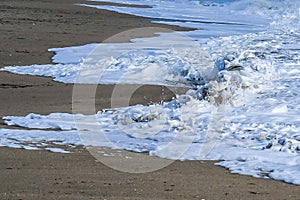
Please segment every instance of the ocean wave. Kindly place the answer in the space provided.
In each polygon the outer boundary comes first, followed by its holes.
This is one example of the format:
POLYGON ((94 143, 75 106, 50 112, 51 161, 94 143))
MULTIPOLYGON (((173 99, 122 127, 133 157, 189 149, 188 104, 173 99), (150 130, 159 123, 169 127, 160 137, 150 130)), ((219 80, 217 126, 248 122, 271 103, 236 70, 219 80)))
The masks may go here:
POLYGON ((138 105, 120 108, 107 109, 99 112, 94 116, 76 115, 57 113, 44 116, 33 114, 23 117, 4 117, 5 123, 30 128, 49 128, 63 131, 47 134, 42 130, 24 133, 1 129, 0 145, 15 147, 22 147, 24 142, 35 141, 25 148, 38 147, 37 143, 44 141, 54 142, 55 138, 60 138, 60 144, 82 144, 124 149, 139 152, 147 152, 151 155, 172 159, 192 160, 207 159, 216 159, 225 160, 219 164, 237 173, 248 174, 258 177, 267 177, 282 180, 300 185, 299 175, 300 129, 300 97, 298 93, 300 77, 299 65, 300 67, 299 3, 290 1, 245 0, 237 1, 205 1, 205 3, 180 1, 116 1, 120 3, 138 3, 152 6, 152 8, 131 8, 112 6, 102 6, 98 8, 155 18, 159 22, 199 28, 199 30, 183 33, 178 41, 177 33, 165 33, 156 38, 136 39, 124 44, 95 44, 79 47, 56 49, 56 65, 39 65, 16 67, 6 67, 1 70, 34 75, 53 76, 57 81, 77 83, 125 83, 179 85, 189 88, 188 92, 168 102, 146 106, 138 105), (83 138, 74 138, 74 129, 83 131, 83 138), (172 11, 181 7, 182 13, 172 11), (63 135, 67 130, 72 136, 63 135), (77 79, 82 71, 83 79, 77 79), (80 123, 90 122, 84 125, 80 129, 80 123), (97 139, 93 136, 100 131, 97 139), (74 115, 77 120, 75 124, 73 119, 74 115), (173 20, 165 20, 167 16, 173 20))

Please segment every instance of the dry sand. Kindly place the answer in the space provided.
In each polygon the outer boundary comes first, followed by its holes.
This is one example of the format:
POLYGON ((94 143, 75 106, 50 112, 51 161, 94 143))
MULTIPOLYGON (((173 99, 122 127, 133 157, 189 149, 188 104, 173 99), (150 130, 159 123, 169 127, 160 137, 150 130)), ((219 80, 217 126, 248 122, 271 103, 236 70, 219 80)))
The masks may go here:
MULTIPOLYGON (((213 161, 177 161, 165 168, 152 173, 140 174, 133 174, 115 171, 98 162, 82 147, 78 147, 72 154, 61 154, 44 151, 30 151, 18 149, 0 148, 0 199, 299 199, 300 187, 278 181, 254 178, 246 176, 231 174, 225 169, 214 165, 213 161)), ((47 51, 48 48, 80 45, 95 42, 100 42, 117 33, 133 28, 153 26, 149 21, 128 15, 123 15, 112 12, 77 6, 72 4, 85 2, 81 0, 1 0, 0 5, 1 14, 0 23, 0 67, 11 65, 22 65, 51 63, 51 58, 53 54, 47 51)), ((11 74, 4 72, 0 72, 0 116, 11 115, 25 115, 31 112, 45 114, 53 112, 72 112, 71 107, 72 84, 65 84, 53 82, 50 78, 11 74)), ((162 86, 143 86, 131 99, 132 104, 141 103, 146 104, 152 101, 157 102, 163 99, 168 99, 172 96, 172 92, 168 91, 162 94, 162 86)), ((110 106, 110 95, 114 85, 99 85, 98 89, 96 106, 99 110, 110 106)), ((161 27, 172 28, 168 26, 156 25, 161 27)), ((124 41, 129 39, 124 37, 124 41)), ((176 30, 180 29, 172 27, 176 30)))

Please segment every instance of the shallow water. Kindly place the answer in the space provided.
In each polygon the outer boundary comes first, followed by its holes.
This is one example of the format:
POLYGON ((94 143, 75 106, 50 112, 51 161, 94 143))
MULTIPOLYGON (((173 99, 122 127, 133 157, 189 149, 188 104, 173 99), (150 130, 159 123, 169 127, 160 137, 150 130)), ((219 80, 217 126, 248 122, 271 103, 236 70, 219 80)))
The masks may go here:
POLYGON ((166 102, 159 105, 145 106, 139 105, 102 111, 94 116, 74 115, 63 113, 56 113, 46 116, 31 114, 25 117, 6 117, 5 122, 10 125, 42 129, 50 128, 63 130, 50 132, 42 130, 32 131, 14 131, 7 129, 0 129, 0 144, 4 146, 30 148, 40 147, 47 142, 76 145, 81 144, 131 150, 165 158, 186 160, 215 159, 224 160, 219 164, 237 173, 246 174, 258 177, 268 177, 300 185, 300 161, 299 157, 300 147, 300 99, 299 95, 300 65, 299 3, 288 1, 266 1, 262 0, 250 1, 179 1, 115 1, 111 2, 148 5, 153 8, 135 8, 108 6, 97 6, 98 8, 152 18, 156 22, 195 28, 199 30, 182 33, 165 33, 156 38, 136 39, 130 44, 95 44, 51 50, 56 52, 54 60, 58 65, 40 65, 13 67, 7 67, 2 70, 25 74, 51 76, 57 81, 77 83, 124 83, 178 85, 190 88, 187 94, 179 96, 171 102, 166 102), (232 66, 241 66, 242 70, 231 71, 232 66))

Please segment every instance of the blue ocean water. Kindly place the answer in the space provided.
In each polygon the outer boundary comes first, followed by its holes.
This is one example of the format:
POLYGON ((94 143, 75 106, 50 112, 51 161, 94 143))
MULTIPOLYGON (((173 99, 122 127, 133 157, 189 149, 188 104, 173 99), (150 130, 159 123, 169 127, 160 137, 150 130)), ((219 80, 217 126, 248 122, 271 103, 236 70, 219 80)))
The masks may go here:
POLYGON ((292 1, 274 0, 269 1, 267 0, 234 0, 222 1, 216 0, 212 1, 190 0, 156 0, 152 1, 144 0, 128 0, 124 1, 120 0, 102 1, 105 2, 114 2, 123 4, 144 5, 150 6, 152 8, 134 8, 104 5, 105 6, 99 6, 91 5, 92 1, 88 6, 96 7, 98 8, 150 18, 154 22, 180 26, 198 29, 199 31, 192 33, 194 38, 202 37, 221 36, 226 36, 238 34, 243 34, 252 32, 263 31, 267 29, 271 22, 278 20, 286 15, 286 13, 299 12, 298 10, 299 2, 292 1))

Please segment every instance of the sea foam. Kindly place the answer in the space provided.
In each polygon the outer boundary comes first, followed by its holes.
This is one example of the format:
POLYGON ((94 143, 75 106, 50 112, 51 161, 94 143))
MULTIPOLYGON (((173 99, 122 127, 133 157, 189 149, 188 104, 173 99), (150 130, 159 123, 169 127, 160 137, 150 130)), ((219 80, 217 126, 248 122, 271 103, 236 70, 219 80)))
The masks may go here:
MULTIPOLYGON (((159 37, 133 40, 126 44, 93 44, 77 47, 51 49, 56 52, 55 65, 39 65, 15 67, 7 67, 1 70, 25 74, 51 76, 58 81, 75 83, 78 79, 78 75, 86 70, 85 76, 80 83, 125 83, 179 85, 190 89, 186 94, 181 95, 169 102, 147 106, 140 105, 102 110, 91 116, 78 114, 58 113, 47 115, 30 114, 26 116, 8 116, 3 119, 8 125, 39 129, 40 130, 20 130, 0 129, 0 141, 2 146, 30 148, 41 148, 49 143, 59 144, 95 146, 123 149, 138 152, 146 152, 150 155, 169 159, 192 160, 208 159, 224 160, 218 164, 228 168, 233 172, 281 180, 300 185, 299 171, 300 133, 300 98, 298 94, 300 79, 300 63, 299 6, 297 2, 281 1, 246 1, 214 2, 200 3, 194 0, 189 4, 178 1, 138 1, 145 5, 149 5, 153 8, 132 8, 109 6, 100 6, 99 8, 154 18, 153 21, 201 29, 189 32, 181 33, 186 40, 179 40, 178 48, 171 48, 177 33, 161 33, 159 37), (166 8, 175 9, 180 5, 184 8, 182 13, 174 12, 172 16, 166 8), (100 58, 90 54, 100 52, 100 58), (154 16, 154 12, 160 12, 160 17, 154 16), (93 73, 100 68, 101 75, 93 73), (221 19, 215 12, 223 14, 221 19), (100 49, 113 49, 109 52, 100 49), (231 70, 238 66, 239 70, 231 70), (203 13, 197 13, 197 9, 203 13)), ((133 3, 137 1, 127 1, 124 3, 133 3)))

